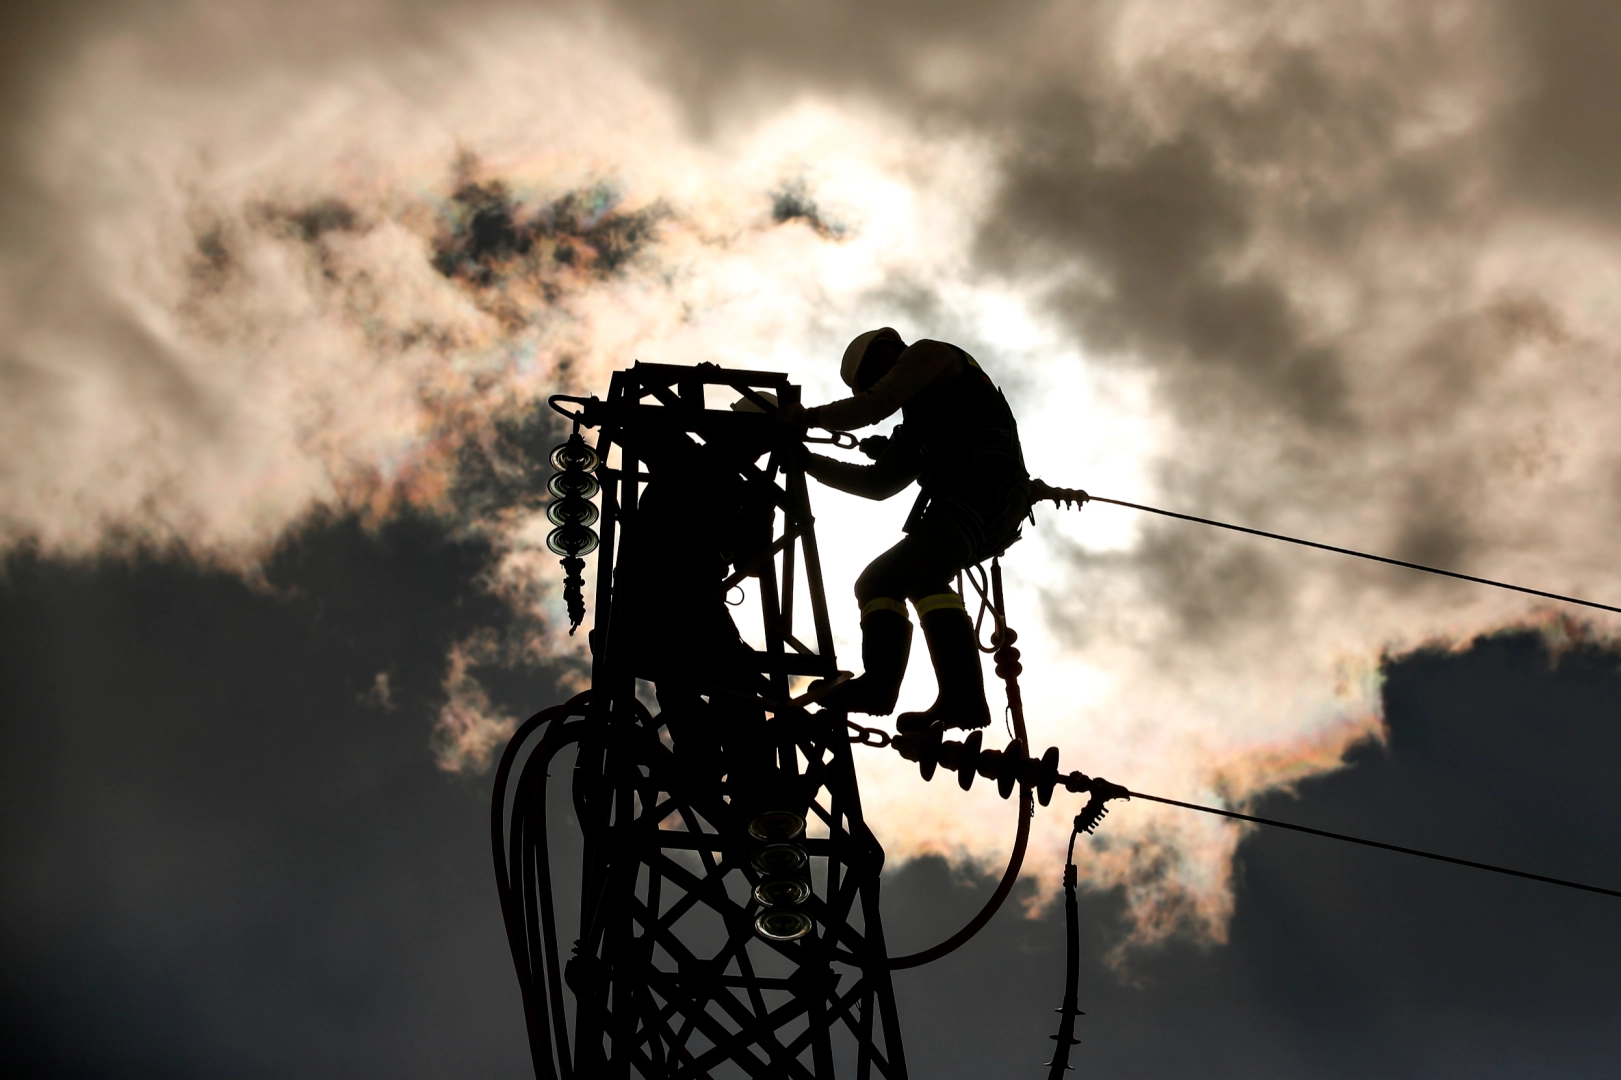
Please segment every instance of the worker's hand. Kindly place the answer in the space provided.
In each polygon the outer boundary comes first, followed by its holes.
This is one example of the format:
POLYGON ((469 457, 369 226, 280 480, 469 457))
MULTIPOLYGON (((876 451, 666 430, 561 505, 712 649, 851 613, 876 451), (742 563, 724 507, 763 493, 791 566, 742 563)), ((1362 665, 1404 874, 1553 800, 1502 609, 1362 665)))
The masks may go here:
POLYGON ((875 435, 860 440, 858 446, 861 452, 870 459, 877 461, 887 449, 891 440, 889 436, 875 435))
POLYGON ((773 416, 777 424, 797 434, 803 435, 809 426, 808 411, 802 404, 796 403, 790 405, 780 406, 773 416))

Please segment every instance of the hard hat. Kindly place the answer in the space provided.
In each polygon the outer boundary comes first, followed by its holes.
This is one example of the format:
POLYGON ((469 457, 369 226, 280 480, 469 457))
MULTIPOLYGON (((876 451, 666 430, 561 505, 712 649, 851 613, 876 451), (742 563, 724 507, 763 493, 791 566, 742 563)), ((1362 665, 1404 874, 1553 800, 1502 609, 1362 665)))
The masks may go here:
POLYGON ((851 341, 844 353, 841 365, 841 379, 850 389, 859 391, 857 375, 872 343, 882 337, 892 338, 904 346, 904 342, 896 330, 888 326, 861 334, 851 341))

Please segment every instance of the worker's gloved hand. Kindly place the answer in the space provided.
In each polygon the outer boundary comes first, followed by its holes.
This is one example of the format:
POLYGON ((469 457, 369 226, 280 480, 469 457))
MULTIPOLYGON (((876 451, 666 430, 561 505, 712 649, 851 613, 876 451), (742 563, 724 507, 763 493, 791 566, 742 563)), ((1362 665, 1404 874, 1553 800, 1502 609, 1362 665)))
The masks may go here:
POLYGON ((875 461, 881 457, 890 444, 890 436, 874 435, 860 440, 858 446, 861 452, 870 459, 875 461))
POLYGON ((785 405, 778 408, 773 417, 778 425, 788 430, 801 435, 806 431, 809 425, 808 410, 801 404, 795 403, 790 405, 785 405))

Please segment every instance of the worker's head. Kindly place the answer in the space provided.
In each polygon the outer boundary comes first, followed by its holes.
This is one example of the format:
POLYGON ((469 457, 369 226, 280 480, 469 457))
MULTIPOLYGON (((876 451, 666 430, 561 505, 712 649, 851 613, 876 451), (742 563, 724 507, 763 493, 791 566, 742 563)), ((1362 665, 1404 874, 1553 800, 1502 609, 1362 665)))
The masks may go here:
POLYGON ((885 327, 858 335, 846 348, 841 366, 841 378, 850 389, 858 392, 865 391, 887 374, 907 345, 893 328, 885 327))

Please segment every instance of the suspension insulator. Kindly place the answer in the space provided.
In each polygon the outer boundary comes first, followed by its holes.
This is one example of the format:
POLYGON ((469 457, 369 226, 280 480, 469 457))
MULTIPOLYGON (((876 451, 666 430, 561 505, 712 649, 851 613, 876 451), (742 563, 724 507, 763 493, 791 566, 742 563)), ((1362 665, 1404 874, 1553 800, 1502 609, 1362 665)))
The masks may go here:
POLYGON ((548 491, 557 499, 591 499, 600 491, 600 485, 594 476, 589 473, 556 473, 548 483, 548 491))
POLYGON ((562 556, 561 563, 565 570, 564 597, 571 624, 570 634, 574 633, 584 618, 583 573, 585 565, 583 557, 594 551, 599 543, 599 535, 590 527, 598 520, 599 512, 589 500, 598 493, 600 486, 590 471, 599 465, 599 456, 575 430, 566 442, 555 448, 551 456, 552 465, 558 470, 547 485, 554 499, 547 512, 548 519, 556 526, 547 536, 547 546, 555 554, 562 556))
POLYGON ((998 766, 996 777, 999 796, 1005 799, 1009 798, 1019 779, 1027 758, 1023 741, 1015 739, 1003 751, 998 766))
POLYGON ((970 790, 975 776, 983 738, 983 732, 975 729, 967 737, 961 748, 957 769, 959 786, 965 791, 970 790))
POLYGON ((998 649, 995 655, 995 672, 997 676, 1005 680, 1015 678, 1022 673, 1022 665, 1019 661, 1022 653, 1015 647, 1009 645, 998 649))
POLYGON ((804 836, 805 816, 795 810, 775 809, 757 813, 747 828, 750 838, 763 844, 750 853, 749 864, 760 878, 753 889, 753 897, 761 907, 754 917, 755 932, 763 939, 783 943, 796 940, 812 932, 813 920, 801 907, 811 896, 807 852, 799 841, 804 836))
POLYGON ((772 878, 760 882, 755 888, 753 893, 756 900, 764 907, 796 907, 809 898, 811 890, 808 884, 796 878, 772 878))
POLYGON ((550 460, 554 468, 560 472, 587 473, 596 468, 600 461, 595 449, 585 442, 576 430, 566 442, 553 449, 550 460))
POLYGON ((791 810, 765 810, 756 815, 751 821, 748 827, 749 834, 755 839, 764 842, 777 842, 792 841, 803 835, 805 827, 805 819, 803 815, 791 810))
POLYGON ((1047 749, 1037 765, 1034 781, 1040 805, 1047 806, 1050 802, 1058 777, 1059 750, 1055 745, 1047 749))
POLYGON ((993 648, 999 648, 1005 646, 1011 646, 1018 640, 1018 634, 1013 628, 1005 626, 993 632, 990 640, 993 648))
POLYGON ((547 518, 556 526, 576 525, 588 527, 594 525, 598 519, 599 513, 595 504, 584 500, 564 499, 555 501, 548 508, 547 518))
POLYGON ((922 735, 918 747, 918 758, 921 776, 926 781, 932 779, 940 759, 944 728, 942 721, 935 721, 922 735))
POLYGON ((797 844, 782 842, 767 845, 754 853, 751 859, 751 864, 757 872, 766 875, 777 875, 790 874, 798 871, 806 865, 807 857, 803 848, 797 844))
POLYGON ((547 546, 553 553, 570 558, 580 558, 593 552, 598 544, 597 534, 587 526, 576 524, 567 524, 551 531, 547 538, 547 546))
POLYGON ((761 938, 782 943, 794 941, 804 937, 812 931, 813 925, 811 918, 801 910, 789 908, 766 908, 757 915, 754 921, 756 932, 761 938))
POLYGON ((1093 831, 1106 812, 1106 802, 1132 796, 1128 789, 1077 770, 1064 775, 1059 773, 1059 748, 1050 746, 1039 759, 1029 757, 1023 740, 1015 739, 1002 750, 982 748, 983 731, 971 731, 963 742, 943 739, 943 724, 937 721, 924 731, 903 732, 892 739, 891 744, 905 759, 918 761, 922 778, 930 780, 939 766, 956 773, 962 790, 969 790, 976 774, 995 781, 1001 798, 1009 798, 1020 785, 1031 787, 1043 806, 1047 806, 1060 783, 1067 791, 1092 795, 1083 813, 1087 833, 1093 831))

